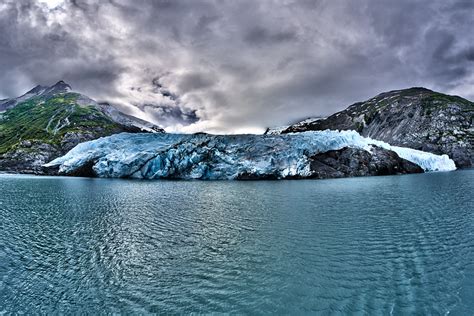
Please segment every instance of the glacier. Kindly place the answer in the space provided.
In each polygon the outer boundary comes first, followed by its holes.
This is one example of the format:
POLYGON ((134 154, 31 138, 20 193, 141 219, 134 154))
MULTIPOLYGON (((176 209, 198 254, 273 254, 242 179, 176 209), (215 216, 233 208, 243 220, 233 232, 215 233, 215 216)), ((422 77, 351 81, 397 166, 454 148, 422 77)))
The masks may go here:
POLYGON ((58 167, 61 174, 70 174, 84 166, 91 165, 94 174, 100 177, 123 177, 153 179, 168 178, 191 179, 237 179, 240 175, 251 174, 257 176, 271 175, 276 178, 311 177, 310 158, 316 154, 348 147, 363 149, 370 152, 372 145, 395 151, 399 156, 420 166, 425 171, 448 171, 456 169, 454 162, 446 155, 437 155, 417 150, 395 146, 359 135, 356 131, 342 131, 326 130, 280 135, 241 135, 179 134, 122 133, 82 143, 76 146, 65 155, 50 162, 44 167, 58 167))

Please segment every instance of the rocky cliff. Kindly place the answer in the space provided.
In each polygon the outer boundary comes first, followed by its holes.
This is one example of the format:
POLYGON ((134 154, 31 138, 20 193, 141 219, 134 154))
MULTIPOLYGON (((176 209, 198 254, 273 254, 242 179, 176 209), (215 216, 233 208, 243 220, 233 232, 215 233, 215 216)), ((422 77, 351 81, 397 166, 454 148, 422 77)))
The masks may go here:
POLYGON ((342 149, 330 151, 313 156, 310 160, 310 167, 312 171, 312 178, 318 178, 322 179, 329 178, 390 175, 418 173, 423 173, 423 169, 419 166, 407 160, 401 158, 393 151, 374 146, 370 152, 361 149, 346 147, 342 149))
POLYGON ((460 97, 447 95, 422 88, 412 88, 408 89, 392 91, 380 94, 375 97, 364 102, 355 103, 344 110, 323 119, 308 120, 289 126, 280 133, 304 132, 302 131, 333 129, 358 131, 361 135, 386 142, 392 145, 402 146, 438 154, 446 154, 453 159, 459 168, 474 167, 474 103, 460 97))

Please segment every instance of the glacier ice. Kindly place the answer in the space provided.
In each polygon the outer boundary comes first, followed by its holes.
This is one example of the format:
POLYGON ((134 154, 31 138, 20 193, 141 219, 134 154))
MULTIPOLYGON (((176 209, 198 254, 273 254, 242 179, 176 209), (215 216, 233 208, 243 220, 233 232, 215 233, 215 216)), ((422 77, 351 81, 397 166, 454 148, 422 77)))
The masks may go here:
POLYGON ((401 157, 417 164, 426 171, 447 171, 456 169, 454 162, 445 155, 437 155, 407 148, 392 146, 386 143, 361 136, 356 131, 339 131, 328 130, 280 135, 242 135, 176 134, 152 134, 146 133, 138 134, 122 133, 79 144, 64 156, 60 157, 45 165, 47 167, 58 166, 61 173, 69 173, 87 164, 92 163, 94 172, 100 177, 125 177, 155 179, 162 178, 205 179, 234 179, 243 174, 263 175, 272 175, 277 178, 296 176, 307 177, 311 175, 309 159, 313 155, 331 150, 336 150, 346 147, 360 148, 369 151, 373 145, 394 151, 401 157))

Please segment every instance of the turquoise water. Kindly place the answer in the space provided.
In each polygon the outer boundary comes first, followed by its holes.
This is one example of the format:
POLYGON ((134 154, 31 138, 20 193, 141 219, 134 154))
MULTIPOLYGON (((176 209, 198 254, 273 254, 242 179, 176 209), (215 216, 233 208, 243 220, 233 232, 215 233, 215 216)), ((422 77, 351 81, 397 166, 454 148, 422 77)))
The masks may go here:
POLYGON ((474 205, 472 199, 474 188, 474 169, 447 173, 312 181, 209 182, 175 181, 144 181, 0 175, 0 312, 49 313, 54 312, 91 314, 132 313, 225 312, 255 314, 333 313, 390 314, 444 314, 465 315, 474 312, 474 205))

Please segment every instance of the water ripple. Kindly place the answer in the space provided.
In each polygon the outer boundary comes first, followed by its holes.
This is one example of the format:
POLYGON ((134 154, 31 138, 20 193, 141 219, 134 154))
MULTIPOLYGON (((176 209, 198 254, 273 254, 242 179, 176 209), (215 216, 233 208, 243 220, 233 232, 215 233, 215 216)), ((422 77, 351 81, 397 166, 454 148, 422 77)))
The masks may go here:
POLYGON ((18 176, 0 176, 0 313, 82 313, 87 314, 132 313, 198 313, 221 312, 252 314, 334 313, 347 314, 467 314, 474 310, 474 229, 473 214, 474 170, 456 172, 403 176, 314 181, 212 182, 144 181, 18 176))

